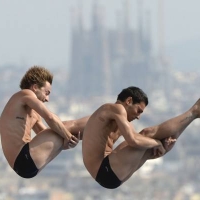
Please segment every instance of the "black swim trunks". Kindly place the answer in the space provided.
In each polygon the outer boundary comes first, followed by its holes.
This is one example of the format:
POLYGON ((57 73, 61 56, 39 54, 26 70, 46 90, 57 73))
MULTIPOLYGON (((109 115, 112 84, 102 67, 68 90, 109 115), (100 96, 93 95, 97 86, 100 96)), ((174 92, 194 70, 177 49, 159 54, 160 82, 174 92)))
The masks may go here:
POLYGON ((120 181, 111 168, 110 165, 108 155, 107 158, 106 156, 102 162, 96 177, 96 181, 102 186, 109 189, 114 189, 120 186, 122 182, 120 181))
POLYGON ((31 178, 37 175, 38 171, 39 171, 36 166, 34 162, 31 157, 29 150, 29 143, 28 143, 24 145, 24 146, 17 157, 14 164, 14 171, 20 176, 24 178, 31 178))

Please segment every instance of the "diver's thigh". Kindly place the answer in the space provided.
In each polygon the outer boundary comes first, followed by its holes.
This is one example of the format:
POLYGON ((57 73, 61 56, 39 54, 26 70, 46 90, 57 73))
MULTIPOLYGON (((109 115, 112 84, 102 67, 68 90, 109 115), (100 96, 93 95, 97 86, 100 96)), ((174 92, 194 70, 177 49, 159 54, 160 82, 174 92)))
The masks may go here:
POLYGON ((33 160, 38 168, 39 169, 44 166, 54 158, 62 150, 63 146, 63 138, 50 129, 46 129, 37 135, 36 135, 29 144, 30 152, 30 154, 33 160))
POLYGON ((118 145, 109 156, 110 165, 114 172, 121 181, 122 179, 122 181, 127 178, 130 174, 137 170, 145 153, 145 150, 138 149, 133 147, 131 147, 123 142, 124 143, 119 144, 119 147, 118 145))

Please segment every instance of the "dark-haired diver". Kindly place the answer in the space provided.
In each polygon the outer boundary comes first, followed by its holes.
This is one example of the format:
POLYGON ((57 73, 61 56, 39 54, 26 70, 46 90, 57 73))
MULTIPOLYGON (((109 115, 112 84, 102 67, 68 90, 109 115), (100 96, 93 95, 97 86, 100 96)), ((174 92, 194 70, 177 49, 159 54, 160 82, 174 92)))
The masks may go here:
POLYGON ((189 124, 195 119, 200 117, 200 100, 197 101, 187 112, 153 127, 146 128, 139 133, 136 132, 131 123, 134 119, 139 119, 145 108, 148 104, 148 99, 145 93, 140 89, 136 87, 128 87, 121 92, 118 96, 116 103, 108 103, 101 106, 92 114, 84 130, 82 145, 83 159, 85 166, 93 178, 103 187, 113 189, 118 187, 133 175, 133 173, 137 170, 149 159, 157 158, 162 156, 172 148, 176 140, 189 124), (125 140, 114 149, 113 146, 120 136, 123 136, 125 140))

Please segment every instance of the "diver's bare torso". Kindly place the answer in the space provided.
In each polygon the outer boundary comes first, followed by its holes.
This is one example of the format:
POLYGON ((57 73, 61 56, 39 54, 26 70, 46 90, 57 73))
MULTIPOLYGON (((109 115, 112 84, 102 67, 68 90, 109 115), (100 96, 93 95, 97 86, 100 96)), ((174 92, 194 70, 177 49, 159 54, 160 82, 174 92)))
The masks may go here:
POLYGON ((24 95, 26 95, 27 90, 22 90, 11 97, 4 109, 1 116, 0 123, 0 129, 2 146, 4 154, 8 162, 13 169, 13 167, 14 163, 20 151, 25 144, 31 141, 31 130, 35 124, 39 119, 39 115, 33 110, 28 107, 29 106, 23 105, 22 101, 21 100, 24 95))
POLYGON ((112 109, 114 109, 116 105, 114 104, 106 104, 102 106, 90 117, 90 118, 85 128, 83 136, 83 147, 82 151, 83 155, 83 160, 86 167, 88 171, 89 171, 93 178, 96 178, 97 173, 101 164, 101 163, 105 156, 109 155, 112 151, 114 143, 119 137, 120 136, 116 122, 112 119, 110 118, 109 113, 109 109, 112 113, 112 109))

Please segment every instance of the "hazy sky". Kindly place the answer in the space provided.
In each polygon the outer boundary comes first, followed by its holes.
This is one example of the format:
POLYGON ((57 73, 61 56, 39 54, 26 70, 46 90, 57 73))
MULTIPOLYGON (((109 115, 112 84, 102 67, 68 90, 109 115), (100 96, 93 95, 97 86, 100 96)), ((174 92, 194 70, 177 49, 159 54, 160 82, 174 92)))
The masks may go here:
MULTIPOLYGON (((84 22, 88 24, 89 15, 92 4, 95 0, 14 0, 0 0, 0 65, 9 64, 25 65, 30 66, 36 64, 41 64, 48 67, 55 66, 67 66, 69 59, 70 31, 70 13, 73 9, 72 8, 79 5, 83 6, 84 22)), ((163 26, 165 43, 166 47, 175 44, 180 43, 186 40, 193 40, 200 39, 200 26, 199 24, 200 14, 199 10, 200 6, 200 0, 163 0, 164 7, 164 22, 163 26)), ((153 39, 156 53, 156 44, 158 36, 158 2, 162 0, 143 0, 143 4, 146 10, 150 10, 152 17, 152 22, 151 26, 153 39)), ((105 14, 106 16, 107 26, 114 25, 116 12, 117 10, 121 9, 122 5, 125 0, 99 0, 98 3, 104 6, 106 10, 105 14)), ((130 9, 134 20, 137 12, 136 0, 131 0, 130 9)))

